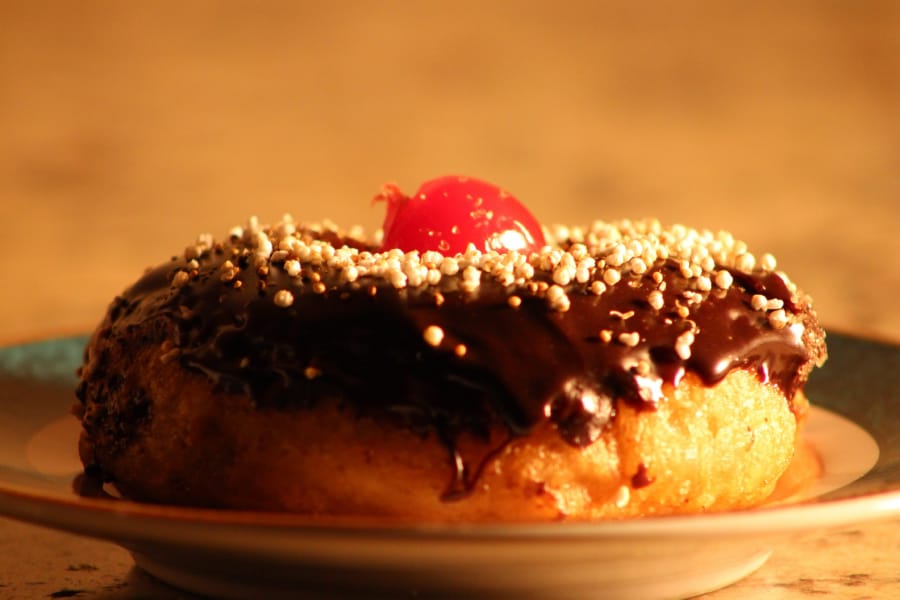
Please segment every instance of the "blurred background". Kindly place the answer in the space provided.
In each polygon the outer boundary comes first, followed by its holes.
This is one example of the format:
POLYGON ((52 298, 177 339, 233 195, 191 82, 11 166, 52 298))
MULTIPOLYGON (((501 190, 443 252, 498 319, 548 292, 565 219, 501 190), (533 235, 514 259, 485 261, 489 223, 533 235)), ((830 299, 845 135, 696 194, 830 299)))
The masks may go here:
POLYGON ((288 211, 298 220, 332 219, 342 225, 379 226, 382 212, 368 202, 384 182, 395 181, 411 193, 422 180, 453 172, 491 180, 514 193, 545 222, 586 223, 596 218, 645 217, 734 232, 757 252, 772 251, 794 280, 813 294, 826 325, 900 342, 900 235, 900 1, 670 2, 513 1, 395 2, 65 2, 0 0, 0 222, 3 226, 0 339, 7 341, 93 327, 111 298, 151 265, 162 261, 206 230, 220 236, 252 214, 269 223, 288 211))

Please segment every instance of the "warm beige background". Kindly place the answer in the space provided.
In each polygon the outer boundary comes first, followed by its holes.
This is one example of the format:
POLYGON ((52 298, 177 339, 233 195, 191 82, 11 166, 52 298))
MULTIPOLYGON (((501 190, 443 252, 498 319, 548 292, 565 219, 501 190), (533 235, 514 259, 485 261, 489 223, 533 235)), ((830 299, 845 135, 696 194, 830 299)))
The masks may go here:
POLYGON ((7 244, 0 261, 7 287, 0 303, 0 337, 7 339, 94 323, 109 299, 146 266, 166 258, 204 230, 222 234, 254 212, 267 222, 288 211, 300 220, 330 217, 342 224, 378 225, 381 213, 367 202, 384 181, 396 180, 408 189, 433 176, 455 171, 488 178, 512 190, 545 221, 583 222, 598 218, 653 216, 703 227, 731 229, 758 250, 772 250, 799 283, 811 291, 827 324, 900 340, 900 317, 892 300, 900 285, 900 56, 900 3, 896 2, 521 2, 266 2, 22 2, 0 2, 0 216, 7 244))
MULTIPOLYGON (((900 1, 563 1, 254 2, 0 1, 0 220, 2 224, 0 341, 85 329, 98 320, 107 302, 148 265, 163 260, 203 231, 222 234, 254 212, 267 222, 289 211, 295 218, 377 226, 381 214, 367 202, 384 181, 395 180, 411 190, 422 180, 453 171, 488 178, 516 193, 542 220, 574 223, 603 218, 654 216, 695 226, 731 229, 758 251, 772 250, 796 281, 815 295, 822 319, 832 327, 900 341, 900 40, 900 1)), ((870 525, 827 536, 817 532, 783 545, 762 571, 714 598, 889 597, 900 593, 896 560, 900 530, 896 523, 870 525)), ((76 588, 83 598, 181 597, 133 570, 123 549, 0 519, 0 596, 29 598, 76 588)))

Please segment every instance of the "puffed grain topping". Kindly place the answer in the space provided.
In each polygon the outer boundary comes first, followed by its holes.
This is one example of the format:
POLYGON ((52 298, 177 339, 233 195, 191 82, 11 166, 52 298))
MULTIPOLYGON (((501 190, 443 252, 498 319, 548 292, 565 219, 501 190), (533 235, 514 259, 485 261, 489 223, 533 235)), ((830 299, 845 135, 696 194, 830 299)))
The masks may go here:
POLYGON ((288 307, 292 305, 294 301, 294 297, 292 293, 288 290, 283 289, 276 292, 274 296, 274 301, 277 306, 284 308, 288 307))
MULTIPOLYGON (((260 275, 260 290, 265 290, 265 279, 272 267, 282 270, 298 288, 308 285, 314 294, 327 294, 332 287, 345 296, 344 287, 368 290, 374 296, 381 282, 398 290, 432 288, 436 307, 444 304, 443 292, 455 289, 465 294, 478 294, 483 281, 493 281, 507 289, 507 306, 517 309, 526 297, 542 297, 551 311, 567 312, 575 294, 600 296, 614 285, 637 285, 646 278, 653 283, 645 301, 652 309, 685 319, 709 296, 731 288, 742 274, 774 272, 777 262, 771 254, 762 254, 759 259, 749 252, 746 244, 727 233, 693 229, 679 225, 665 228, 656 220, 607 222, 598 221, 585 228, 547 227, 548 244, 539 251, 528 254, 483 252, 470 244, 464 253, 448 255, 435 251, 376 250, 381 231, 368 239, 360 227, 343 233, 332 223, 298 224, 288 215, 271 227, 252 216, 244 226, 232 228, 226 240, 218 244, 210 234, 202 234, 184 251, 185 266, 172 273, 172 288, 190 286, 200 271, 204 259, 214 252, 224 252, 228 259, 222 262, 217 277, 232 288, 239 288, 241 268, 254 268, 260 275), (673 299, 666 295, 668 278, 683 277, 682 292, 673 299), (332 245, 345 239, 350 245, 332 245)), ((766 312, 769 325, 777 329, 798 324, 801 317, 779 300, 755 294, 748 301, 753 310, 766 312)), ((281 289, 272 297, 277 306, 291 307, 297 290, 281 289)), ((675 348, 679 355, 690 353, 687 338, 675 348)), ((614 339, 629 345, 631 334, 619 332, 614 339)), ((797 288, 780 273, 791 291, 797 288)), ((627 321, 627 307, 620 312, 627 321)))
POLYGON ((439 347, 444 338, 444 331, 438 326, 434 325, 430 325, 423 331, 423 338, 431 347, 439 347))

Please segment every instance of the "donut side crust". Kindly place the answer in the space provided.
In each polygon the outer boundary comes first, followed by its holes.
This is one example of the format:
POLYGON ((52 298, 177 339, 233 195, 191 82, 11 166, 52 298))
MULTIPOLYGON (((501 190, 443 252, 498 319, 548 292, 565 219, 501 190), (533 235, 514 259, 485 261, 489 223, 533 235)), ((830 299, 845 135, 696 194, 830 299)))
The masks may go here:
MULTIPOLYGON (((597 441, 581 449, 565 442, 549 421, 525 436, 513 438, 484 468, 471 492, 459 500, 444 501, 450 455, 435 434, 420 434, 389 421, 361 416, 333 398, 310 408, 275 409, 255 406, 248 396, 216 391, 207 377, 167 358, 165 325, 157 323, 113 339, 98 333, 90 343, 81 392, 84 429, 78 446, 83 463, 112 482, 130 499, 155 503, 295 513, 322 520, 379 520, 383 522, 522 522, 602 519, 743 509, 764 503, 791 462, 807 400, 800 393, 793 398, 793 410, 779 389, 746 370, 734 370, 715 386, 707 386, 689 372, 677 386, 664 385, 664 397, 655 410, 643 410, 617 400, 616 414, 597 441)), ((475 453, 487 442, 470 436, 459 441, 475 453)), ((508 433, 499 423, 487 443, 496 446, 508 433)))

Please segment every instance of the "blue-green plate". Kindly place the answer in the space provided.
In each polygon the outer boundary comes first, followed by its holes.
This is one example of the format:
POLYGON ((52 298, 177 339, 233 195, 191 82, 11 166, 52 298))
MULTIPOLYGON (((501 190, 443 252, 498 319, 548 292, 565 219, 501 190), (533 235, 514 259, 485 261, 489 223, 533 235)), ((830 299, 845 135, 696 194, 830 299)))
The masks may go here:
POLYGON ((408 594, 468 597, 593 597, 601 588, 607 598, 682 597, 725 586, 761 566, 779 540, 791 534, 900 515, 900 347, 844 335, 829 335, 830 360, 811 379, 806 393, 815 405, 804 436, 821 461, 822 473, 794 491, 793 495, 753 511, 582 524, 363 527, 313 526, 298 516, 159 506, 79 495, 72 486, 80 470, 77 453, 78 422, 68 414, 74 402, 75 373, 86 340, 85 336, 51 339, 0 348, 0 514, 47 526, 112 541, 129 549, 141 567, 169 582, 189 590, 222 597, 389 596, 408 594))

